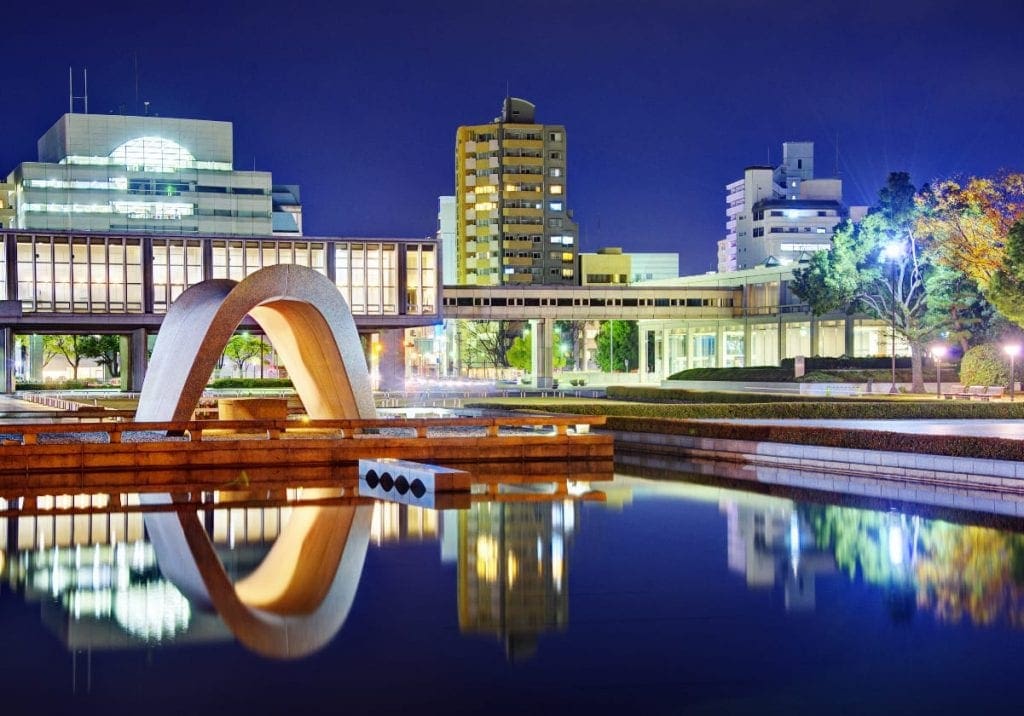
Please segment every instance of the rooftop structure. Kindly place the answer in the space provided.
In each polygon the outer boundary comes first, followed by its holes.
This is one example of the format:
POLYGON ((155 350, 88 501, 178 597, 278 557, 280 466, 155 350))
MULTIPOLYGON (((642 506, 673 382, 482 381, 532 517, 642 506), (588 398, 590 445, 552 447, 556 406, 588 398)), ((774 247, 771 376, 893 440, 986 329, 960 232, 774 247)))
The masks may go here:
POLYGON ((718 271, 726 272, 752 268, 768 260, 784 264, 799 260, 803 255, 830 248, 835 226, 849 216, 842 202, 842 184, 840 179, 814 179, 813 142, 785 142, 783 146, 783 162, 775 167, 760 165, 746 167, 743 178, 726 185, 726 238, 718 243, 718 271))
POLYGON ((14 216, 5 220, 2 184, 0 188, 0 220, 5 228, 72 231, 261 236, 276 234, 301 235, 301 205, 297 186, 273 187, 271 172, 234 170, 231 122, 174 118, 70 113, 64 115, 39 139, 37 161, 20 163, 6 179, 13 197, 14 216))

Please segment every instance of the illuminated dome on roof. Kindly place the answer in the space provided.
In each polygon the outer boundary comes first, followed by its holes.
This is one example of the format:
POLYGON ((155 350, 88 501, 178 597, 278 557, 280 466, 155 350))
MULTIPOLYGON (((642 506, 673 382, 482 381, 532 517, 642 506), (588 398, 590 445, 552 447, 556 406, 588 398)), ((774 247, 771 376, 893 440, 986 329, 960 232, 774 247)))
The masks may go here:
POLYGON ((153 172, 172 172, 195 166, 195 157, 182 146, 170 140, 153 136, 146 136, 129 140, 115 149, 109 156, 118 164, 124 164, 129 170, 153 172))

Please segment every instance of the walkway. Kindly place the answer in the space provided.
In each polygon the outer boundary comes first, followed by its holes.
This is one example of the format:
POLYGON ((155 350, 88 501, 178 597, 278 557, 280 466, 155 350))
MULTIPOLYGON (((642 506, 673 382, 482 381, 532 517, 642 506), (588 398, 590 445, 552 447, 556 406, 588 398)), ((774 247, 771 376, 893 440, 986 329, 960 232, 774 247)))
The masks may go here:
POLYGON ((924 435, 956 435, 978 437, 995 437, 1013 439, 1024 439, 1024 420, 1002 419, 940 419, 884 420, 861 419, 851 420, 825 419, 714 419, 707 422, 724 422, 753 425, 774 425, 804 427, 818 427, 860 430, 875 430, 924 435))

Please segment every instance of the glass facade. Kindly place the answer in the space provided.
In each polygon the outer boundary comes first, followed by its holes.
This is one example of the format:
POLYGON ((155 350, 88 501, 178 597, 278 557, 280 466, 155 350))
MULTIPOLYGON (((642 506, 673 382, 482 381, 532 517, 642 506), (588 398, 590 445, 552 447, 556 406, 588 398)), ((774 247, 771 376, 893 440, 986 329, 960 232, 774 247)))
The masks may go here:
POLYGON ((139 313, 144 312, 142 256, 140 240, 136 238, 109 236, 72 236, 18 235, 17 240, 18 299, 26 312, 123 313, 139 313))
POLYGON ((201 243, 197 240, 178 240, 154 239, 152 244, 153 260, 154 312, 165 313, 170 304, 188 287, 202 281, 203 276, 201 243))
MULTIPOLYGON (((85 313, 163 313, 189 287, 208 277, 239 280, 264 267, 280 264, 301 264, 329 277, 328 254, 334 252, 335 282, 355 315, 437 315, 437 249, 433 243, 410 242, 250 239, 214 239, 105 235, 69 235, 45 233, 13 232, 0 235, 0 241, 15 241, 15 298, 20 301, 24 312, 85 313), (147 309, 145 280, 151 269, 152 306, 147 309), (409 303, 407 311, 399 299, 404 291, 409 303), (405 276, 399 274, 404 260, 405 276)), ((8 296, 6 254, 0 251, 0 297, 8 296)))
POLYGON ((325 256, 325 244, 321 242, 261 240, 228 240, 212 242, 212 277, 240 280, 263 267, 280 264, 298 264, 312 268, 322 274, 326 275, 325 256))
POLYGON ((431 314, 438 312, 434 301, 437 294, 437 274, 436 253, 432 245, 410 245, 407 254, 407 312, 414 315, 431 314))

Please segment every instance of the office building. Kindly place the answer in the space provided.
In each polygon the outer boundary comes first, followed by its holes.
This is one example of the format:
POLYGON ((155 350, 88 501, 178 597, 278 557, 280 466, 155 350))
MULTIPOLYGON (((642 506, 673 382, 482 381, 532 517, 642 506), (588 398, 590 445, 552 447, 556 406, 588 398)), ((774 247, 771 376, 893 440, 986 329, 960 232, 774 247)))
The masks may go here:
POLYGON ((456 141, 456 250, 457 278, 460 285, 539 284, 576 284, 577 228, 567 204, 566 130, 564 126, 536 124, 534 104, 518 98, 506 98, 500 115, 490 123, 458 127, 456 141))
POLYGON ((72 113, 64 114, 38 141, 38 161, 19 164, 6 179, 14 194, 14 220, 4 221, 3 191, 0 185, 0 221, 7 228, 49 231, 113 232, 244 236, 301 235, 301 205, 297 186, 273 187, 271 172, 235 170, 234 165, 232 126, 229 122, 144 116, 103 115, 72 113))
POLYGON ((785 142, 783 146, 783 162, 778 166, 752 166, 745 169, 743 178, 726 185, 726 238, 718 243, 718 272, 726 272, 753 268, 764 263, 786 265, 816 251, 828 249, 836 226, 849 216, 842 202, 842 184, 840 179, 815 179, 813 142, 785 142))

